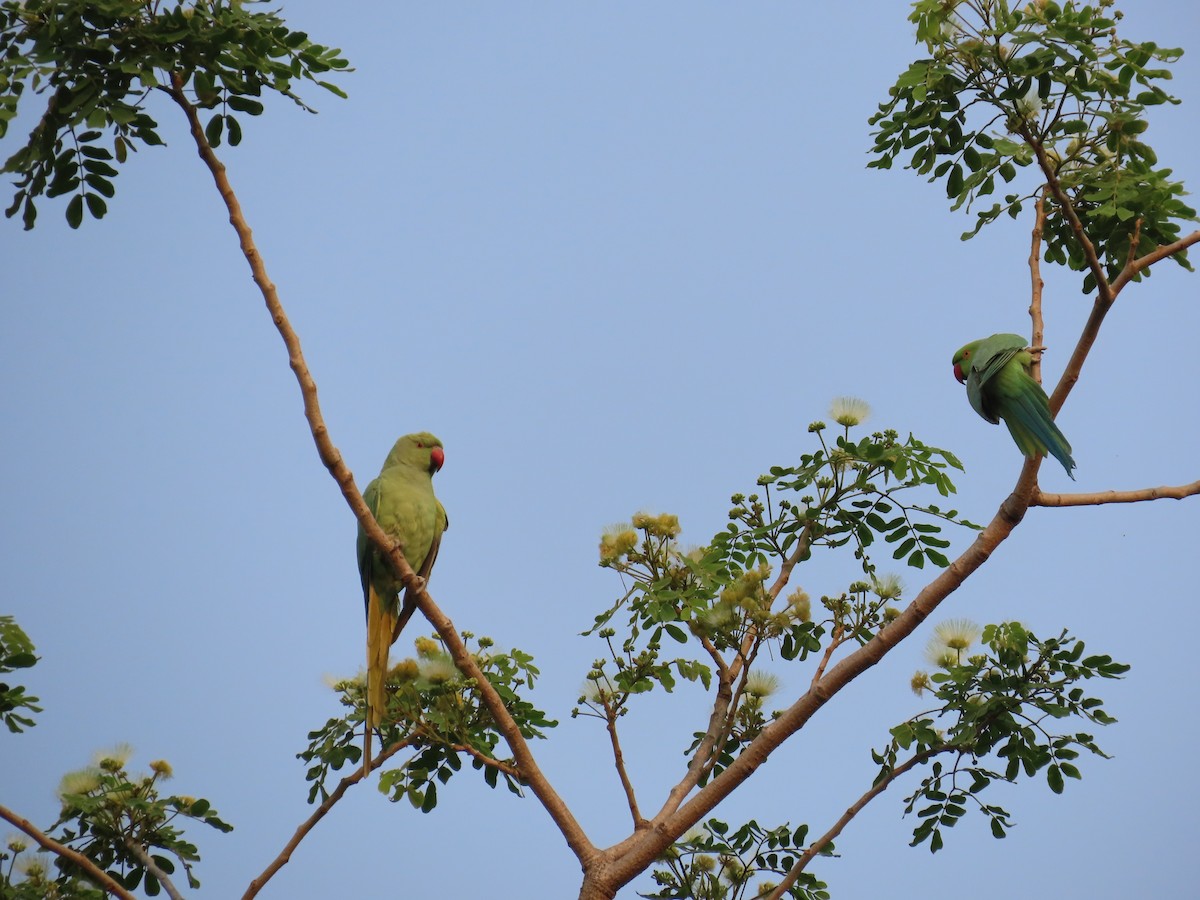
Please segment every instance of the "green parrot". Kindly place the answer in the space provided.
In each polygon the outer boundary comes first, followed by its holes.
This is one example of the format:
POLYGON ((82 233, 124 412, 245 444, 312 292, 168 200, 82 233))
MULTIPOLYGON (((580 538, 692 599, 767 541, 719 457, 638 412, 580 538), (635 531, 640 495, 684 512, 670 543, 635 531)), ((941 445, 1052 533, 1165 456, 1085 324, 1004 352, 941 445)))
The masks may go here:
MULTIPOLYGON (((362 496, 381 528, 398 543, 407 561, 422 581, 428 578, 438 553, 442 535, 449 525, 445 510, 434 494, 431 477, 445 463, 442 442, 432 434, 423 432, 406 435, 397 440, 385 461, 379 476, 367 486, 362 496)), ((360 523, 357 538, 357 554, 367 618, 367 706, 363 757, 364 775, 369 771, 372 732, 379 724, 386 705, 385 681, 388 669, 389 651, 416 608, 416 596, 406 589, 402 605, 399 594, 403 586, 388 562, 369 539, 360 523)))
POLYGON ((1054 455, 1072 479, 1075 465, 1068 442, 1053 421, 1047 396, 1042 388, 1029 374, 1032 360, 1025 338, 1015 334, 1002 333, 969 343, 953 355, 953 371, 958 382, 966 384, 968 398, 975 412, 994 425, 1002 418, 1021 452, 1028 457, 1054 455))

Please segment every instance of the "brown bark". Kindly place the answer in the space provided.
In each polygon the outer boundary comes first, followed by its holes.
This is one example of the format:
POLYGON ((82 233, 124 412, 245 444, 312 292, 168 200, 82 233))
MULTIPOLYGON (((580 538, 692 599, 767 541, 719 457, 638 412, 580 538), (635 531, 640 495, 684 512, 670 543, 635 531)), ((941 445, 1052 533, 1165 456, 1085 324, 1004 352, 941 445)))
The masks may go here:
POLYGON ((305 414, 317 451, 370 540, 386 555, 404 586, 415 589, 418 607, 440 635, 458 669, 476 682, 483 702, 509 746, 523 779, 551 816, 581 864, 597 853, 584 831, 540 769, 516 723, 506 709, 503 700, 479 668, 450 619, 437 607, 396 544, 386 535, 371 515, 339 450, 333 444, 318 403, 317 386, 304 359, 298 335, 292 327, 274 285, 270 279, 223 165, 206 138, 195 106, 187 100, 181 75, 173 73, 169 93, 185 114, 193 140, 225 204, 242 251, 272 319, 288 351, 289 362, 300 388, 305 414))
POLYGON ((3 806, 0 806, 0 817, 6 820, 32 838, 41 846, 78 867, 85 876, 104 889, 107 893, 125 900, 136 900, 133 894, 127 891, 87 857, 51 838, 27 820, 3 806))

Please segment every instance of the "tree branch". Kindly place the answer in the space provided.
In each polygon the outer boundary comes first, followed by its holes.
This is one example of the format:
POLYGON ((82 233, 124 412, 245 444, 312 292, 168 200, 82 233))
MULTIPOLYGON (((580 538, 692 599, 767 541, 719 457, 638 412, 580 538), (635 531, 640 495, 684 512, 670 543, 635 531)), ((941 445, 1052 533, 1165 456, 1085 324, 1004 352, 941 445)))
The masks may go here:
POLYGON ((1110 306, 1117 296, 1109 283, 1095 247, 1086 233, 1077 212, 1060 183, 1053 165, 1049 159, 1041 142, 1033 134, 1026 125, 1021 125, 1018 130, 1019 134, 1034 151, 1041 169, 1047 180, 1046 186, 1057 201, 1083 252, 1085 260, 1097 286, 1098 302, 1103 301, 1105 307, 1110 306))
MULTIPOLYGON (((364 779, 365 775, 361 766, 355 765, 351 773, 342 779, 334 790, 296 830, 292 837, 277 856, 260 875, 253 879, 243 895, 242 900, 252 900, 278 871, 289 862, 292 854, 301 842, 342 797, 350 787, 364 779)), ((397 742, 372 759, 370 768, 373 772, 412 741, 405 739, 397 742)))
POLYGON ((1103 282, 1108 292, 1107 300, 1103 290, 1099 294, 1074 350, 1059 381, 1050 397, 1050 406, 1053 413, 1057 414, 1070 391, 1077 381, 1084 362, 1098 334, 1104 318, 1120 291, 1139 273, 1157 262, 1200 242, 1200 231, 1196 231, 1169 245, 1157 248, 1144 256, 1127 263, 1110 288, 1103 282))
POLYGON ((483 765, 493 768, 506 775, 518 781, 525 781, 524 777, 518 768, 488 756, 468 744, 450 744, 451 749, 464 753, 479 761, 483 765))
POLYGON ((604 704, 606 715, 606 723, 613 752, 614 763, 628 803, 635 830, 645 826, 646 822, 639 809, 634 789, 626 768, 616 726, 616 713, 605 698, 604 704))
POLYGON ((990 522, 963 553, 925 587, 895 620, 880 630, 875 637, 833 666, 826 675, 772 722, 727 767, 665 821, 655 820, 655 826, 612 862, 608 876, 618 888, 631 880, 664 851, 677 837, 711 811, 756 771, 776 748, 805 725, 831 699, 866 670, 881 661, 887 653, 911 633, 992 554, 1022 520, 1033 496, 1040 458, 1026 460, 1013 492, 1006 498, 990 522))
POLYGON ((1200 494, 1200 481, 1195 481, 1189 484, 1174 486, 1163 486, 1124 491, 1108 491, 1081 493, 1046 493, 1035 489, 1030 506, 1055 507, 1098 505, 1114 503, 1130 503, 1161 499, 1181 499, 1200 494))
POLYGON ((355 484, 353 476, 331 438, 320 411, 316 384, 304 359, 298 336, 292 327, 260 255, 223 165, 206 139, 195 107, 186 98, 181 75, 172 72, 170 94, 185 114, 200 157, 208 167, 229 214, 229 219, 274 323, 288 351, 290 365, 300 386, 306 418, 320 457, 372 543, 386 556, 405 588, 416 588, 417 606, 441 636, 456 666, 477 683, 483 702, 509 746, 527 784, 554 821, 578 859, 584 863, 598 852, 537 764, 515 720, 509 714, 500 695, 479 668, 452 623, 423 587, 395 541, 391 540, 374 519, 355 484))
POLYGON ((153 859, 140 844, 127 836, 124 840, 125 846, 159 882, 171 900, 184 900, 169 878, 154 861, 153 859))
POLYGON ((775 600, 788 582, 792 571, 809 548, 811 540, 812 521, 805 524, 793 550, 781 566, 776 580, 767 592, 771 600, 775 600))
POLYGON ((765 900, 781 900, 809 863, 827 847, 841 832, 850 821, 857 816, 868 803, 886 790, 893 782, 916 766, 939 754, 954 749, 948 746, 942 746, 917 753, 900 766, 894 767, 890 773, 878 782, 847 809, 828 831, 806 849, 774 891, 765 900))
POLYGON ((1161 246, 1137 259, 1132 259, 1123 269, 1114 280, 1113 285, 1114 294, 1119 293, 1122 288, 1137 275, 1154 264, 1186 249, 1200 241, 1200 229, 1168 245, 1161 246))
POLYGON ((818 665, 810 682, 810 689, 819 683, 835 651, 841 646, 844 641, 845 628, 840 619, 836 621, 830 637, 830 641, 818 665))
MULTIPOLYGON (((676 812, 690 792, 696 787, 703 776, 710 769, 709 762, 721 737, 733 699, 732 677, 727 668, 718 672, 718 687, 707 728, 690 761, 684 776, 670 791, 660 810, 653 819, 653 823, 661 823, 676 812)), ((637 835, 618 845, 622 852, 637 835)))
POLYGON ((1097 287, 1097 295, 1093 308, 1062 374, 1049 399, 1052 414, 1057 415, 1079 376, 1088 354, 1098 335, 1105 316, 1115 301, 1118 293, 1109 282, 1094 245, 1084 230, 1082 222, 1062 186, 1041 142, 1037 140, 1027 126, 1021 126, 1018 133, 1034 151, 1046 181, 1045 188, 1055 199, 1081 247, 1085 260, 1097 287))
MULTIPOLYGON (((1029 258, 1029 265, 1031 277, 1031 300, 1029 311, 1032 320, 1031 327, 1031 346, 1035 348, 1043 348, 1044 334, 1044 324, 1042 310, 1042 295, 1044 284, 1040 271, 1041 245, 1046 217, 1045 208, 1046 190, 1044 187, 1035 204, 1035 224, 1032 232, 1031 251, 1029 258)), ((1041 385, 1041 353, 1032 353, 1031 376, 1041 385)))
POLYGON ((56 841, 44 833, 30 822, 2 805, 0 805, 0 817, 6 820, 26 834, 46 849, 79 868, 87 878, 99 885, 108 893, 125 900, 136 900, 135 896, 126 890, 91 860, 82 854, 56 841))

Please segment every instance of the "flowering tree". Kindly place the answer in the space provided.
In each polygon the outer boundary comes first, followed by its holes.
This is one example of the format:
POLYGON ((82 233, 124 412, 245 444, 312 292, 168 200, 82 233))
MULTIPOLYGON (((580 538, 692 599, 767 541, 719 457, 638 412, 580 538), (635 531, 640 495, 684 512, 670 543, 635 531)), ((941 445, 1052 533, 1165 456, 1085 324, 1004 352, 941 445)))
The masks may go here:
MULTIPOLYGON (((307 81, 341 94, 325 77, 347 67, 340 54, 237 0, 205 0, 171 7, 142 0, 4 0, 0 7, 0 138, 23 101, 40 98, 41 118, 5 165, 17 188, 9 213, 33 228, 41 201, 63 197, 70 226, 105 215, 118 173, 140 147, 161 143, 158 104, 183 121, 224 202, 257 286, 288 351, 318 454, 369 537, 418 596, 419 610, 437 632, 389 674, 389 704, 379 729, 383 750, 369 765, 384 792, 427 812, 438 804, 438 787, 470 766, 489 784, 531 794, 554 822, 583 870, 580 898, 610 898, 645 872, 654 880, 643 895, 664 898, 823 897, 826 887, 809 868, 863 808, 898 780, 909 786, 904 808, 916 814, 913 842, 941 849, 945 831, 975 806, 1001 838, 1011 819, 991 798, 991 784, 1038 776, 1059 793, 1081 753, 1102 754, 1090 731, 1112 720, 1081 682, 1120 676, 1126 668, 1067 633, 1038 636, 1016 623, 944 622, 935 632, 928 671, 912 679, 928 707, 896 724, 873 752, 878 772, 871 784, 847 786, 848 808, 834 823, 729 824, 714 816, 718 806, 850 683, 905 639, 1009 537, 1031 506, 1081 506, 1196 495, 1200 484, 1053 495, 1038 488, 1039 455, 1028 458, 1015 485, 988 522, 978 526, 948 507, 959 462, 952 453, 890 430, 865 432, 862 401, 838 400, 826 422, 813 422, 808 451, 758 477, 752 492, 734 494, 728 525, 700 547, 681 547, 675 516, 640 514, 603 534, 599 559, 620 581, 613 604, 595 617, 596 654, 574 713, 603 727, 629 819, 628 835, 607 849, 596 846, 538 763, 533 747, 558 724, 529 699, 539 672, 531 655, 457 630, 371 515, 323 420, 314 379, 216 150, 242 141, 244 118, 261 114, 272 90, 304 105, 295 91, 307 81), (621 716, 649 692, 671 692, 681 678, 707 691, 709 713, 682 742, 688 763, 680 778, 649 797, 634 790, 621 748, 621 716), (849 584, 826 585, 817 599, 795 586, 799 568, 828 553, 851 556, 860 570, 849 584), (769 654, 804 674, 806 689, 786 698, 760 664, 769 654), (879 559, 937 573, 910 598, 879 559), (951 561, 945 527, 977 531, 967 551, 951 561)), ((954 207, 975 206, 1005 183, 1013 192, 978 214, 975 232, 1002 214, 1031 216, 1031 338, 1034 375, 1043 338, 1040 265, 1045 262, 1080 272, 1094 309, 1047 404, 1057 413, 1078 380, 1106 315, 1123 291, 1168 258, 1183 266, 1200 232, 1182 233, 1195 214, 1144 138, 1146 107, 1174 100, 1158 85, 1178 51, 1124 41, 1113 7, 1035 2, 1018 9, 994 0, 920 0, 911 17, 926 53, 901 75, 875 117, 875 168, 889 168, 897 159, 944 185, 954 207)), ((44 830, 2 805, 0 814, 55 857, 54 866, 0 867, 0 883, 13 897, 182 894, 179 877, 195 888, 197 853, 181 828, 189 819, 228 831, 207 800, 161 793, 171 768, 161 760, 139 775, 119 747, 60 784, 61 818, 44 830)), ((365 686, 351 679, 336 686, 345 712, 311 732, 305 752, 312 813, 245 890, 247 899, 259 893, 333 807, 366 778, 360 765, 365 686)), ((0 674, 30 667, 33 646, 14 621, 0 619, 0 674)), ((0 685, 0 714, 14 733, 33 725, 38 701, 8 683, 0 685)), ((7 848, 17 858, 28 850, 20 839, 7 848)))

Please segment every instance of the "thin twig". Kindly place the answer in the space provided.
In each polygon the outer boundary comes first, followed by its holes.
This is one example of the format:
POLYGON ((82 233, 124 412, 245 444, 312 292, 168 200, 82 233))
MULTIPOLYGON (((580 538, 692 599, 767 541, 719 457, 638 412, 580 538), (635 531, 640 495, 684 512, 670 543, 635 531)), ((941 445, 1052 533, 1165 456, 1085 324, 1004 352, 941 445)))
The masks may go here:
POLYGON ((1168 245, 1161 246, 1139 258, 1128 262, 1122 271, 1113 282, 1114 293, 1118 293, 1124 286, 1138 274, 1158 262, 1189 248, 1200 241, 1200 229, 1168 245))
POLYGON ((99 885, 108 893, 125 900, 136 900, 135 896, 126 890, 109 875, 86 856, 54 840, 39 829, 26 819, 0 804, 0 816, 29 836, 45 849, 66 860, 81 870, 85 877, 99 885))
POLYGON ((159 882, 168 895, 173 900, 184 900, 165 872, 155 863, 153 859, 140 844, 127 836, 124 840, 125 846, 159 882))
POLYGON ((1109 491, 1082 493, 1047 493, 1036 490, 1030 502, 1030 506, 1053 507, 1066 507, 1140 502, 1161 499, 1173 499, 1180 500, 1190 496, 1200 495, 1200 480, 1188 484, 1173 486, 1163 486, 1124 491, 1109 491))
POLYGON ((229 213, 229 220, 238 236, 241 248, 275 325, 288 351, 290 365, 297 379, 304 402, 304 411, 319 455, 371 542, 388 558, 399 580, 414 592, 419 608, 444 642, 457 668, 477 683, 482 701, 508 744, 525 781, 547 811, 582 864, 598 852, 574 816, 539 767, 516 721, 512 718, 499 694, 479 667, 449 618, 440 610, 403 555, 399 547, 378 525, 362 498, 352 474, 330 436, 319 407, 316 384, 304 359, 299 339, 288 318, 259 253, 221 161, 205 137, 196 108, 185 96, 182 76, 173 72, 170 94, 184 112, 200 156, 206 164, 229 213))
POLYGON ((456 751, 465 753, 478 761, 483 765, 494 769, 520 782, 525 781, 519 769, 509 764, 488 756, 475 748, 467 744, 451 744, 450 747, 456 751))
POLYGON ((841 832, 850 821, 857 816, 868 803, 887 789, 893 782, 916 766, 939 754, 954 748, 943 746, 920 752, 899 766, 895 767, 882 779, 850 806, 828 831, 806 849, 773 892, 767 896, 766 900, 779 900, 784 897, 789 888, 793 885, 809 863, 827 847, 841 832))
POLYGON ((810 682, 810 689, 816 686, 821 679, 833 654, 844 641, 845 626, 839 620, 834 626, 829 644, 826 648, 810 682))
POLYGON ((605 699, 606 721, 614 758, 614 763, 626 797, 635 830, 644 827, 646 822, 639 809, 634 789, 626 767, 616 727, 616 713, 605 699))
POLYGON ((1041 169, 1046 179, 1046 186, 1057 202, 1083 252, 1085 260, 1096 284, 1099 297, 1107 307, 1115 300, 1115 294, 1107 279, 1104 269, 1094 245, 1087 234, 1080 218, 1059 180, 1055 168, 1049 159, 1041 142, 1033 134, 1025 124, 1018 127, 1018 133, 1034 151, 1041 169))

